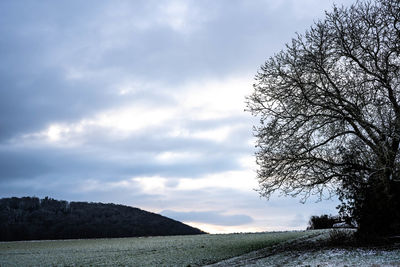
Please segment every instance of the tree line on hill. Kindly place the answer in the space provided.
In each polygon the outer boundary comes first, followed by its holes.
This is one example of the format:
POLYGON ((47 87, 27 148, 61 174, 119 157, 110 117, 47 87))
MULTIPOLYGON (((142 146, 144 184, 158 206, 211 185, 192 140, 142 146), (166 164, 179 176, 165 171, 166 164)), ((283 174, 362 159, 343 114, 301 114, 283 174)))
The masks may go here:
POLYGON ((34 197, 23 197, 21 198, 14 197, 0 199, 0 241, 27 240, 64 239, 87 238, 106 238, 127 237, 181 235, 204 234, 204 232, 198 229, 160 215, 135 208, 121 205, 111 204, 80 202, 69 202, 62 200, 56 200, 48 197, 41 199, 34 197))

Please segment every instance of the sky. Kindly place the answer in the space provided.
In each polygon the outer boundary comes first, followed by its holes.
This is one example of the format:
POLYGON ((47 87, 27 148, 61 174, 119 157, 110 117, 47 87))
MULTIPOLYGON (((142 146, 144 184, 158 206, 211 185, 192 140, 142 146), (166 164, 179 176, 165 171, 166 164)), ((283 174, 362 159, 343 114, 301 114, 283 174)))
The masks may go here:
MULTIPOLYGON (((298 33, 304 33, 316 20, 324 18, 324 10, 332 10, 333 0, 204 0, 66 1, 2 0, 0 7, 0 197, 23 196, 51 197, 55 199, 123 204, 162 214, 212 233, 247 232, 305 229, 310 215, 336 214, 337 199, 318 201, 313 197, 303 205, 298 198, 286 197, 276 194, 268 200, 260 197, 257 188, 254 140, 252 127, 259 122, 246 109, 245 96, 251 94, 254 77, 262 64, 281 49, 298 33)), ((353 0, 337 0, 336 5, 351 5, 353 0)))

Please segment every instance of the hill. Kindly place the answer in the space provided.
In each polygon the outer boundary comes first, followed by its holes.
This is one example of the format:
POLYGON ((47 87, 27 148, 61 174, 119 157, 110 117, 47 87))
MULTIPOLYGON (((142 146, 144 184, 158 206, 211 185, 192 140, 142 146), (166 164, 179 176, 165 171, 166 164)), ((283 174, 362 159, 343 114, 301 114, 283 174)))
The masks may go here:
POLYGON ((0 199, 0 241, 25 240, 64 239, 87 238, 104 238, 127 237, 152 236, 184 235, 203 234, 205 233, 198 229, 160 215, 135 208, 121 205, 111 204, 79 202, 70 202, 48 198, 40 199, 36 197, 25 197, 19 198, 14 197, 0 199))

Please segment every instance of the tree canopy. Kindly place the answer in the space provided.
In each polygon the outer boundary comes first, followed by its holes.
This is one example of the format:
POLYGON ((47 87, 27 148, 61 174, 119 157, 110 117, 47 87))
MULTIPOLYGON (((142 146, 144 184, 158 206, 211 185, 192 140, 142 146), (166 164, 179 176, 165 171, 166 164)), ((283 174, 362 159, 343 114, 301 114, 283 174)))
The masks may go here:
POLYGON ((374 183, 379 183, 380 192, 388 198, 387 204, 400 194, 397 189, 400 181, 400 157, 399 153, 400 135, 400 2, 396 0, 379 0, 375 1, 358 1, 350 7, 334 7, 332 12, 326 12, 325 18, 317 22, 303 34, 299 34, 281 51, 266 61, 256 76, 253 94, 247 98, 248 109, 260 119, 260 124, 254 127, 257 144, 256 158, 259 166, 258 177, 261 195, 268 197, 277 190, 289 195, 302 195, 305 199, 313 193, 331 195, 337 193, 354 204, 354 199, 365 198, 365 194, 360 196, 360 188, 367 188, 374 183))

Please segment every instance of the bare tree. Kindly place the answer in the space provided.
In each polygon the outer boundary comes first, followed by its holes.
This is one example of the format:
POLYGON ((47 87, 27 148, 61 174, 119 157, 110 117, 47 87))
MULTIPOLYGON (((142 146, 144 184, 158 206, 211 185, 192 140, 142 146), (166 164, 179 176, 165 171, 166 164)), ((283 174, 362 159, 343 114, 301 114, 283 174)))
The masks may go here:
POLYGON ((325 18, 317 22, 303 35, 298 34, 286 48, 268 60, 261 68, 257 75, 253 94, 247 98, 248 109, 256 116, 260 118, 260 124, 254 128, 257 139, 257 150, 258 178, 261 194, 266 197, 278 190, 290 195, 302 195, 305 199, 313 193, 324 194, 333 194, 342 189, 344 184, 367 184, 372 180, 378 181, 384 192, 393 194, 392 184, 400 181, 400 157, 399 153, 400 133, 400 0, 377 0, 376 2, 360 1, 348 8, 335 6, 332 12, 327 12, 325 18))

